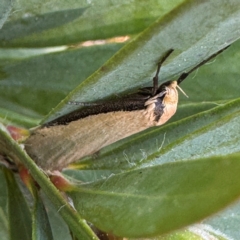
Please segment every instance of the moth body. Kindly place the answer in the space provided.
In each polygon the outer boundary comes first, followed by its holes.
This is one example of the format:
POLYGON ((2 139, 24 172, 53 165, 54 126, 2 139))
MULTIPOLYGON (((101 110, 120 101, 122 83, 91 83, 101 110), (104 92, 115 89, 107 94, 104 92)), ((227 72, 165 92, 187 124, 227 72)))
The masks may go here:
POLYGON ((148 99, 142 109, 133 111, 117 111, 93 115, 71 122, 66 125, 56 125, 49 127, 46 126, 37 130, 29 137, 25 143, 25 149, 38 165, 45 170, 59 170, 65 167, 70 163, 74 162, 84 157, 95 153, 105 146, 109 145, 119 140, 142 131, 150 127, 163 125, 177 110, 178 95, 175 82, 165 87, 164 93, 160 93, 153 97, 148 99))
POLYGON ((25 148, 27 152, 38 165, 45 170, 60 170, 69 164, 78 160, 85 156, 95 153, 105 146, 154 126, 159 126, 167 122, 175 113, 177 109, 178 99, 178 88, 186 95, 181 89, 179 85, 190 73, 226 49, 227 47, 217 52, 194 67, 190 71, 182 73, 176 81, 169 81, 158 86, 158 75, 162 64, 173 51, 172 48, 167 52, 158 64, 156 74, 153 79, 153 87, 144 88, 137 94, 133 94, 124 98, 115 101, 89 104, 79 103, 83 108, 61 117, 50 122, 35 130, 25 143, 25 148))

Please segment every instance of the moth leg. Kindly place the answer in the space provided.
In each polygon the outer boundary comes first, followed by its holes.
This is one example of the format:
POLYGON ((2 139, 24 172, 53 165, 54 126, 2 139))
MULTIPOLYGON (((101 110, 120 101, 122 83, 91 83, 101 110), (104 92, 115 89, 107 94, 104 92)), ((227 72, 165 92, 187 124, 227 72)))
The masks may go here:
POLYGON ((220 50, 213 54, 209 57, 201 62, 189 71, 187 72, 183 72, 179 77, 177 80, 178 85, 184 80, 188 77, 188 75, 198 68, 206 63, 215 57, 219 54, 221 53, 229 47, 231 45, 228 45, 228 46, 220 50))

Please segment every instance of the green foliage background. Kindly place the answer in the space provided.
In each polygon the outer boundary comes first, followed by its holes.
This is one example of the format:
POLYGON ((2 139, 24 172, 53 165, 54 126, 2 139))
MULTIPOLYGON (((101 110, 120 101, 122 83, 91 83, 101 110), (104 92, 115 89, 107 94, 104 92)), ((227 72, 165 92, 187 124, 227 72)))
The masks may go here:
POLYGON ((73 200, 78 213, 75 212, 47 178, 28 157, 18 144, 11 140, 2 125, 0 139, 0 153, 22 162, 29 170, 42 189, 40 193, 35 188, 33 197, 29 196, 18 177, 4 167, 0 170, 0 231, 1 239, 39 239, 72 239, 69 228, 78 239, 97 239, 83 218, 105 231, 132 238, 143 237, 154 239, 200 239, 205 234, 221 239, 239 239, 239 205, 236 200, 240 197, 239 164, 240 129, 239 122, 239 60, 240 54, 239 29, 240 9, 239 2, 233 0, 209 1, 110 1, 106 0, 98 1, 38 1, 33 2, 23 1, 0 1, 0 118, 2 123, 30 128, 73 110, 74 106, 66 104, 70 100, 88 102, 111 98, 129 93, 143 86, 150 86, 156 63, 165 51, 171 48, 175 50, 164 66, 161 72, 161 81, 171 79, 205 59, 213 53, 232 43, 232 46, 214 60, 193 73, 181 86, 190 98, 180 97, 178 111, 168 124, 160 128, 153 128, 118 142, 101 150, 97 156, 90 156, 75 165, 79 168, 64 170, 65 176, 75 181, 83 181, 88 183, 83 185, 78 182, 77 188, 67 193, 73 200), (88 47, 78 47, 81 41, 104 39, 124 35, 130 36, 128 43, 110 43, 88 47), (201 225, 195 225, 163 237, 162 234, 191 224, 215 213, 235 200, 235 205, 221 213, 203 221, 201 225))

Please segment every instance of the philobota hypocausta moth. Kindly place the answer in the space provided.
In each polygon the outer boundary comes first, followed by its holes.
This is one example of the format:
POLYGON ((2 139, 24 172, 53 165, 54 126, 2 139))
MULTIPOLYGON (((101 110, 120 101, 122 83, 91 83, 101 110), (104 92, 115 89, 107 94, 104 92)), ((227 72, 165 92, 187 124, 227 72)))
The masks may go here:
POLYGON ((35 130, 25 143, 25 148, 27 152, 38 165, 45 170, 59 170, 65 167, 70 163, 74 162, 85 156, 93 154, 105 146, 124 138, 154 126, 160 126, 169 120, 176 112, 178 100, 178 88, 182 91, 179 85, 189 74, 227 48, 224 48, 211 56, 187 72, 182 73, 178 79, 174 81, 168 81, 158 86, 158 77, 162 64, 173 51, 173 48, 166 52, 166 53, 158 64, 157 70, 153 80, 153 86, 141 89, 137 94, 133 94, 113 101, 86 104, 74 102, 73 103, 84 107, 80 109, 52 121, 35 130))

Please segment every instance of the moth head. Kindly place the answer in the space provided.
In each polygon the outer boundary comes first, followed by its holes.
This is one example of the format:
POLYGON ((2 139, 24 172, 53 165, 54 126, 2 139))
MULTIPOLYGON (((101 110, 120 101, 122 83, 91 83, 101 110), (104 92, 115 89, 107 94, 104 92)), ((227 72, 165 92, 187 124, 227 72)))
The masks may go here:
POLYGON ((177 85, 177 81, 173 81, 169 82, 166 82, 168 83, 163 86, 163 90, 162 90, 165 94, 163 100, 166 103, 177 103, 178 101, 178 96, 177 85))
POLYGON ((169 81, 160 85, 157 92, 155 96, 151 97, 148 101, 145 102, 145 106, 150 106, 148 105, 157 103, 161 104, 176 104, 178 101, 178 92, 177 88, 181 89, 182 93, 183 91, 178 85, 177 81, 169 81))
POLYGON ((160 91, 161 92, 165 94, 163 100, 164 102, 169 103, 177 103, 178 101, 178 90, 179 90, 187 97, 188 97, 184 91, 179 86, 177 81, 170 81, 163 84, 159 87, 160 91))

